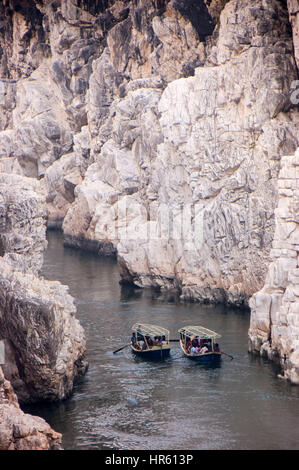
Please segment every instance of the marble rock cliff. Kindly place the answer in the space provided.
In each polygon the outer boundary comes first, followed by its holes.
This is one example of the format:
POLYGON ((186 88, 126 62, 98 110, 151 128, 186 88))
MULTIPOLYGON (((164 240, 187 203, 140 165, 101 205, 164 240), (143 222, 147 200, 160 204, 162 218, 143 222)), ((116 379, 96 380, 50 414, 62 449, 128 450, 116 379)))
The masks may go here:
POLYGON ((0 172, 0 338, 1 342, 0 393, 0 449, 45 450, 61 448, 61 435, 52 430, 45 421, 22 412, 18 403, 30 403, 43 400, 52 401, 67 397, 72 391, 75 380, 86 371, 87 365, 85 354, 85 339, 83 330, 75 316, 75 307, 66 287, 57 282, 52 282, 42 279, 39 274, 43 259, 43 252, 46 246, 46 209, 45 194, 38 180, 33 178, 0 172))
MULTIPOLYGON (((125 47, 117 47, 126 30, 123 21, 107 34, 107 45, 99 58, 93 61, 88 93, 87 112, 92 159, 82 181, 74 190, 74 200, 66 212, 62 225, 67 243, 117 253, 123 279, 141 287, 152 286, 164 289, 177 289, 183 299, 224 302, 241 305, 263 285, 275 226, 274 213, 278 198, 277 181, 281 156, 295 151, 298 143, 298 111, 290 100, 290 90, 297 77, 288 11, 283 2, 261 1, 248 2, 244 0, 218 3, 218 17, 206 8, 212 26, 210 31, 205 31, 205 41, 180 10, 175 10, 176 2, 169 2, 162 14, 153 16, 151 23, 153 37, 158 46, 148 53, 145 49, 142 54, 143 61, 138 68, 125 47), (181 57, 187 60, 180 68, 181 57)), ((129 39, 133 40, 135 30, 132 24, 129 39)))
POLYGON ((0 267, 0 338, 5 344, 5 361, 2 367, 6 378, 10 380, 21 402, 31 402, 43 400, 57 400, 67 397, 72 392, 74 381, 85 372, 87 365, 85 354, 85 338, 83 329, 75 317, 76 311, 72 297, 68 293, 68 288, 57 282, 47 281, 39 276, 42 259, 42 254, 46 244, 45 234, 46 226, 46 210, 45 195, 38 180, 18 175, 0 173, 0 246, 1 250, 0 267))
POLYGON ((24 413, 20 408, 17 397, 9 381, 5 379, 3 372, 0 365, 0 450, 60 450, 62 436, 51 429, 49 425, 41 418, 24 413))
MULTIPOLYGON (((48 227, 62 227, 66 244, 117 256, 123 280, 140 286, 176 290, 183 299, 247 305, 250 297, 263 289, 268 270, 274 262, 273 253, 279 222, 275 210, 281 203, 281 169, 284 155, 294 155, 298 144, 298 22, 298 0, 111 0, 90 2, 86 0, 4 0, 1 5, 0 106, 0 168, 2 172, 38 179, 46 200, 48 227)), ((250 336, 254 351, 273 351, 264 345, 269 340, 273 319, 266 308, 261 315, 268 318, 263 327, 255 327, 261 317, 253 296, 250 336)), ((282 359, 285 353, 282 342, 278 342, 276 352, 282 359)), ((286 342, 291 330, 281 330, 286 342)), ((294 366, 290 366, 290 377, 295 380, 294 366)), ((291 247, 293 264, 296 250, 291 247)), ((282 296, 287 286, 282 284, 282 296)))
POLYGON ((279 200, 275 212, 276 226, 270 257, 271 261, 268 270, 264 287, 250 299, 251 313, 251 319, 249 333, 249 348, 252 352, 261 354, 271 358, 280 360, 284 369, 284 377, 299 385, 299 268, 298 264, 299 234, 299 149, 294 155, 283 157, 278 183, 279 200))

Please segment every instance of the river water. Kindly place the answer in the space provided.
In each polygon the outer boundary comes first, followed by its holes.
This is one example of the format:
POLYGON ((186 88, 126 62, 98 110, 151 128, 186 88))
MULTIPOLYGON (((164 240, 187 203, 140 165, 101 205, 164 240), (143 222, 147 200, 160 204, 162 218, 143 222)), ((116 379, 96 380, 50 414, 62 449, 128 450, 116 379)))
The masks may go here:
POLYGON ((68 285, 77 305, 77 315, 86 332, 89 369, 83 381, 76 385, 72 397, 58 404, 32 406, 25 411, 42 416, 57 431, 63 433, 63 445, 64 449, 177 450, 236 450, 271 449, 299 450, 299 388, 277 378, 278 367, 265 360, 249 355, 247 351, 247 335, 249 324, 249 312, 218 306, 178 303, 172 299, 161 299, 158 294, 148 290, 131 289, 120 287, 118 267, 115 260, 97 257, 93 254, 63 247, 62 235, 49 231, 48 238, 49 243, 45 258, 43 272, 45 278, 60 281, 68 285), (197 365, 183 356, 177 343, 173 343, 171 357, 164 362, 150 363, 134 358, 128 347, 114 355, 114 350, 128 342, 131 326, 137 321, 158 324, 171 330, 171 338, 178 338, 177 329, 184 325, 199 324, 216 331, 222 335, 220 342, 222 350, 233 357, 224 356, 220 366, 214 367, 197 365))

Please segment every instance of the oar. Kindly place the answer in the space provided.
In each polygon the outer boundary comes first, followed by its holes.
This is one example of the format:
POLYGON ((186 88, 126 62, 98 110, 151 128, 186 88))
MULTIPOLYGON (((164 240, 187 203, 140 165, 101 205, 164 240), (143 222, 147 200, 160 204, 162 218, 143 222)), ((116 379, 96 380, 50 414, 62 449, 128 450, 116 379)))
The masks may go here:
POLYGON ((114 354, 120 351, 129 346, 131 345, 129 344, 125 344, 127 345, 123 346, 120 348, 114 351, 113 350, 113 354, 114 354))
POLYGON ((221 350, 221 354, 223 354, 231 358, 232 361, 234 359, 233 356, 230 355, 222 351, 221 350))
POLYGON ((181 340, 177 339, 169 339, 169 342, 178 342, 181 340))

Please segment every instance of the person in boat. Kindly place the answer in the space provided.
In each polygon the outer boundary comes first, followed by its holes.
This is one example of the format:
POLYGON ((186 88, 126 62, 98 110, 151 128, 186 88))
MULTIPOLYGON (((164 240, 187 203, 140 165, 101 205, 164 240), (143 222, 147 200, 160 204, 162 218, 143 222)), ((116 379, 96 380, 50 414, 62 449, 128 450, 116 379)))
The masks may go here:
POLYGON ((215 343, 214 350, 216 352, 220 352, 220 348, 218 343, 215 343))
POLYGON ((166 338, 164 334, 161 339, 161 344, 163 345, 164 343, 164 345, 168 344, 168 340, 167 342, 166 338))
POLYGON ((139 341, 144 340, 144 336, 138 331, 137 332, 137 340, 139 341))
POLYGON ((199 350, 200 349, 196 346, 192 346, 190 352, 190 354, 195 355, 193 354, 198 354, 199 350))
POLYGON ((143 350, 147 348, 146 343, 143 339, 140 339, 136 345, 136 349, 138 349, 143 350))
POLYGON ((192 345, 191 340, 189 337, 186 337, 186 344, 185 342, 186 346, 186 352, 189 353, 191 349, 192 345))
POLYGON ((208 352, 209 352, 209 350, 207 346, 206 345, 202 345, 204 346, 200 349, 199 353, 200 351, 200 354, 204 354, 208 352))
POLYGON ((137 342, 136 333, 134 332, 133 331, 131 339, 131 343, 133 346, 134 347, 136 346, 137 342))
POLYGON ((149 336, 146 336, 146 341, 149 348, 152 348, 154 344, 154 343, 153 339, 149 336))

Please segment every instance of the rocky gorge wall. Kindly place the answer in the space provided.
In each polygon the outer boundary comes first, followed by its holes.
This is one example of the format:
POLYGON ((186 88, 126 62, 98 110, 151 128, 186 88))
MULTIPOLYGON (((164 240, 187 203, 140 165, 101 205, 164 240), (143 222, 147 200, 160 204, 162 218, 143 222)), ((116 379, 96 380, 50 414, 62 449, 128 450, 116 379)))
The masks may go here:
MULTIPOLYGON (((270 254, 270 262, 263 288, 253 295, 250 300, 251 316, 249 335, 249 351, 280 362, 283 372, 282 377, 295 384, 299 384, 299 336, 298 309, 299 303, 298 299, 299 261, 298 201, 299 177, 298 167, 299 163, 298 148, 294 155, 284 156, 281 161, 278 183, 278 202, 275 211, 275 231, 270 254)), ((289 15, 293 31, 294 54, 298 67, 299 47, 298 37, 299 25, 299 3, 295 0, 288 0, 289 15)), ((293 100, 298 104, 298 95, 293 85, 293 100)), ((298 86, 298 80, 294 85, 298 86)))
POLYGON ((55 400, 67 397, 72 392, 74 381, 86 371, 87 365, 85 354, 85 338, 83 329, 75 317, 76 311, 72 297, 68 293, 68 288, 59 283, 44 280, 39 274, 43 259, 43 251, 46 246, 46 212, 45 195, 38 180, 18 175, 0 173, 0 242, 1 248, 0 265, 1 269, 0 280, 0 339, 6 343, 6 360, 2 367, 6 378, 10 380, 21 401, 26 403, 43 400, 55 400))
POLYGON ((43 260, 43 252, 46 246, 46 209, 45 194, 38 180, 14 174, 0 172, 0 338, 2 351, 0 365, 0 449, 61 449, 61 435, 53 431, 44 420, 26 414, 21 411, 19 403, 30 403, 43 400, 52 401, 63 399, 70 395, 75 381, 85 373, 87 367, 84 332, 75 316, 76 309, 66 287, 57 282, 46 281, 40 277, 39 273, 43 260))
POLYGON ((153 16, 152 27, 158 46, 160 62, 155 49, 149 56, 152 71, 127 65, 128 51, 116 47, 117 27, 108 32, 107 45, 100 58, 94 61, 89 86, 87 109, 93 162, 89 166, 82 182, 74 191, 75 199, 67 211, 62 226, 67 244, 117 253, 123 279, 142 287, 152 286, 164 289, 178 289, 182 299, 224 302, 241 305, 263 285, 274 231, 274 212, 277 202, 277 179, 281 156, 295 151, 298 143, 298 111, 290 100, 291 85, 297 77, 288 12, 281 2, 261 2, 231 1, 218 7, 219 17, 212 36, 207 35, 205 42, 200 41, 194 29, 173 10, 175 2, 170 2, 162 16, 153 16), (182 76, 176 57, 199 57, 188 70, 189 77, 182 76), (114 84, 119 77, 115 72, 125 68, 129 76, 116 90, 114 84), (187 39, 187 53, 181 39, 176 43, 176 34, 187 39))
MULTIPOLYGON (((291 98, 298 75, 298 5, 296 0, 218 0, 204 1, 182 0, 63 1, 5 0, 1 5, 0 103, 2 112, 0 120, 0 171, 38 180, 44 194, 48 227, 63 229, 66 244, 118 257, 122 279, 140 286, 176 290, 182 299, 247 305, 250 297, 263 288, 271 257, 272 243, 277 223, 274 212, 280 200, 279 177, 282 156, 295 154, 298 143, 298 106, 291 98)), ((260 333, 251 326, 251 340, 254 345, 260 333)), ((255 306, 251 320, 255 323, 255 306)), ((284 354, 279 344, 278 354, 284 354)))
POLYGON ((61 434, 55 432, 50 427, 42 418, 25 414, 20 408, 17 397, 9 381, 5 379, 2 369, 0 368, 0 450, 61 450, 61 434))
POLYGON ((250 300, 251 318, 249 333, 249 350, 253 352, 281 361, 284 371, 284 377, 288 379, 293 383, 299 384, 299 269, 298 259, 299 247, 299 167, 299 149, 294 156, 284 156, 281 162, 282 166, 279 176, 278 184, 279 190, 279 202, 275 210, 276 226, 272 247, 270 254, 271 260, 263 289, 253 295, 250 300))

